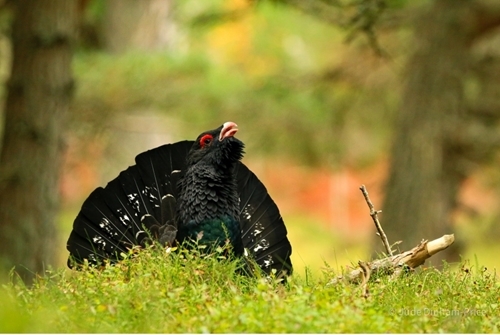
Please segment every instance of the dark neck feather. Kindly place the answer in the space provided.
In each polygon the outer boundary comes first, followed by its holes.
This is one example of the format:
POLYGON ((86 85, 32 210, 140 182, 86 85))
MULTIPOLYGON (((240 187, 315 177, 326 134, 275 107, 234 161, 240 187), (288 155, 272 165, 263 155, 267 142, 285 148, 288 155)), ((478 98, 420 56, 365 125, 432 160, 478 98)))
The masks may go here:
POLYGON ((188 168, 185 175, 180 184, 180 189, 177 218, 179 226, 192 225, 198 225, 208 220, 217 219, 223 219, 229 217, 235 220, 239 219, 239 200, 237 191, 237 187, 232 166, 222 170, 216 170, 213 166, 197 164, 188 168))

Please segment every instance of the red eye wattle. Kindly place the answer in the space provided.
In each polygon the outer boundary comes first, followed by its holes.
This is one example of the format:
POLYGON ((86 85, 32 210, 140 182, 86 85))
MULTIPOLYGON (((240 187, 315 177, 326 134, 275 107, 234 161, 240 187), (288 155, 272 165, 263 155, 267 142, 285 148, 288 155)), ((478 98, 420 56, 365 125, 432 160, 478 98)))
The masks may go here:
POLYGON ((209 144, 213 141, 213 136, 209 134, 205 134, 207 135, 202 136, 199 143, 202 148, 209 144))

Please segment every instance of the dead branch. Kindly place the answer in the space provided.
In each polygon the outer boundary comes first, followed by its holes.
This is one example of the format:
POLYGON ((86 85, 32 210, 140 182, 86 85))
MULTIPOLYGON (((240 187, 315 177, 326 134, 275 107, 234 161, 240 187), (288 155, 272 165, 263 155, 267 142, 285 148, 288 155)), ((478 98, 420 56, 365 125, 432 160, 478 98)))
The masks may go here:
POLYGON ((386 235, 382 228, 382 227, 378 219, 378 213, 382 212, 380 211, 382 210, 375 210, 373 204, 370 199, 366 188, 365 185, 361 185, 360 188, 370 210, 370 215, 372 218, 376 227, 378 234, 382 240, 382 244, 383 243, 387 253, 389 256, 393 256, 393 252, 389 243, 386 235))
MULTIPOLYGON (((404 267, 408 267, 410 270, 416 268, 424 263, 426 259, 430 258, 434 254, 447 248, 454 243, 454 235, 450 234, 431 241, 423 240, 419 245, 408 251, 382 259, 376 260, 372 262, 368 263, 371 273, 387 273, 385 274, 399 273, 404 267)), ((343 275, 338 276, 328 283, 328 285, 338 283, 341 279, 353 283, 365 282, 366 275, 362 268, 357 268, 343 275)))
POLYGON ((361 185, 360 188, 367 203, 370 210, 370 215, 372 218, 386 250, 389 255, 388 257, 370 262, 358 262, 359 267, 352 270, 331 280, 327 285, 335 284, 342 280, 352 283, 361 283, 363 295, 366 299, 368 296, 368 281, 373 273, 397 276, 401 274, 404 270, 412 270, 423 264, 425 260, 438 252, 447 248, 454 243, 454 234, 445 235, 432 241, 422 240, 419 245, 408 251, 393 256, 392 249, 378 219, 378 215, 381 211, 375 210, 374 206, 370 199, 367 191, 365 185, 361 185))

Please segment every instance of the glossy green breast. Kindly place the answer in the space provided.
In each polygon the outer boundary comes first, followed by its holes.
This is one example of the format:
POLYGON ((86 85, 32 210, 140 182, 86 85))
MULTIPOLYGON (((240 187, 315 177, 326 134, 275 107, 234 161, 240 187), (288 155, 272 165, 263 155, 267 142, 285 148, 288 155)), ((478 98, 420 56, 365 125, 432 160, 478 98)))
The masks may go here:
POLYGON ((179 235, 181 242, 185 240, 190 240, 197 241, 198 244, 216 247, 218 246, 222 246, 229 240, 234 249, 235 253, 240 254, 242 250, 241 234, 239 222, 228 216, 220 219, 208 219, 198 224, 189 224, 179 227, 179 235))

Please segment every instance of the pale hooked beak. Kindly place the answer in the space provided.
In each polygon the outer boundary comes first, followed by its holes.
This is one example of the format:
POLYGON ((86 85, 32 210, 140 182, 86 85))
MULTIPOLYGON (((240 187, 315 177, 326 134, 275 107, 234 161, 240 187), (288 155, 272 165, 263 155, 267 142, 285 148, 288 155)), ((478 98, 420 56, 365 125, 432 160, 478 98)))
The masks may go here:
POLYGON ((219 140, 220 141, 228 137, 233 137, 236 133, 238 131, 237 124, 233 122, 225 122, 223 125, 223 127, 220 133, 219 140))

